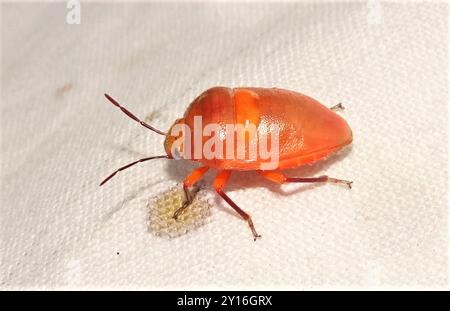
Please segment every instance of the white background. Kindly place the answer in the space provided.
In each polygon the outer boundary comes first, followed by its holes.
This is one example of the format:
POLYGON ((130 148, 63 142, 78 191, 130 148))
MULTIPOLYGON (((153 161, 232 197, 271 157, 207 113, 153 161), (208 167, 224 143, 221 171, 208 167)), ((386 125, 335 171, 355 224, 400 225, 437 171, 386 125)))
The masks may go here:
MULTIPOLYGON (((81 4, 81 25, 67 25, 65 4, 2 3, 1 202, 1 255, 0 285, 5 288, 71 288, 75 287, 138 288, 286 288, 299 289, 329 286, 439 286, 447 283, 448 103, 448 26, 446 5, 425 3, 401 4, 369 2, 356 3, 224 4, 183 3, 179 4, 81 4), (141 117, 156 112, 152 125, 165 131, 199 93, 214 85, 280 87, 304 93, 330 106, 342 101, 347 108, 342 114, 352 128, 355 137, 352 148, 313 166, 286 172, 291 176, 315 176, 325 174, 354 181, 353 190, 331 185, 271 185, 253 173, 235 173, 226 189, 230 197, 251 214, 262 239, 254 243, 247 225, 224 202, 213 198, 214 207, 206 225, 176 239, 160 238, 148 231, 149 200, 181 181, 196 165, 186 162, 160 160, 143 164, 121 173, 100 189, 97 184, 114 169, 140 157, 163 154, 163 138, 137 125, 104 100, 103 93, 108 92, 141 117)), ((206 181, 210 182, 214 173, 208 173, 206 181)))

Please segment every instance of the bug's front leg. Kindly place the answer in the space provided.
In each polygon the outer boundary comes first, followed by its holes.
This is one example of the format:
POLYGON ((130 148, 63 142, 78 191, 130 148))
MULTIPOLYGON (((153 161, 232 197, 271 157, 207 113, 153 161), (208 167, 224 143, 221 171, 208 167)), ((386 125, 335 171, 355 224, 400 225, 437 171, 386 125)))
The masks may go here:
POLYGON ((183 182, 183 188, 185 195, 185 200, 180 208, 177 209, 172 217, 176 220, 183 212, 192 202, 195 197, 195 195, 199 190, 199 188, 195 189, 192 193, 188 188, 196 184, 204 175, 207 171, 209 167, 200 167, 191 172, 191 173, 183 182))

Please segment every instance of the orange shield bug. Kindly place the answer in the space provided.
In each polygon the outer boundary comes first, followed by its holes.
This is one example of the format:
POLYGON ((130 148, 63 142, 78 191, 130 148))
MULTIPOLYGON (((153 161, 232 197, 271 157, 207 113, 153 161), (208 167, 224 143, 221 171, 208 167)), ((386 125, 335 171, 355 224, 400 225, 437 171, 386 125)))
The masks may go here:
POLYGON ((164 146, 166 155, 148 157, 137 160, 118 169, 101 182, 102 186, 118 172, 124 170, 138 163, 158 158, 191 160, 199 162, 203 165, 196 169, 184 179, 183 184, 185 200, 172 216, 176 219, 189 206, 193 199, 190 188, 200 180, 210 168, 219 171, 213 182, 214 189, 248 224, 255 240, 260 236, 256 231, 250 215, 244 211, 223 191, 232 171, 243 171, 256 170, 266 179, 280 184, 292 182, 303 183, 323 183, 327 182, 346 184, 350 189, 353 182, 324 176, 308 178, 286 176, 279 171, 313 163, 352 143, 352 132, 346 121, 333 111, 338 108, 343 108, 341 104, 328 108, 312 98, 296 92, 275 88, 238 88, 214 87, 205 91, 190 104, 182 118, 176 120, 167 133, 156 129, 138 118, 106 93, 106 98, 131 118, 145 127, 165 137, 164 146))

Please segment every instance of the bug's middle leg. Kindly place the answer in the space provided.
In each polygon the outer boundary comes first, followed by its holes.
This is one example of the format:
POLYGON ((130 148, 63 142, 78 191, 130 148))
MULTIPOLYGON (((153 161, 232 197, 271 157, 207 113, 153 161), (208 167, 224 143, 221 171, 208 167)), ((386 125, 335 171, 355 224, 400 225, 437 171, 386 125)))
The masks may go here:
POLYGON ((223 189, 229 178, 231 171, 227 170, 223 170, 217 175, 213 183, 213 186, 216 191, 244 220, 246 220, 252 232, 255 242, 256 239, 261 237, 256 231, 250 215, 237 206, 223 191, 223 189))
POLYGON ((312 183, 319 183, 319 182, 323 183, 328 182, 333 183, 346 184, 351 190, 351 185, 354 181, 350 181, 329 177, 325 175, 317 177, 308 178, 294 177, 287 177, 280 172, 272 171, 258 171, 262 176, 271 181, 281 184, 288 182, 312 183))
POLYGON ((180 208, 178 208, 175 212, 173 216, 174 219, 177 219, 180 214, 191 204, 193 200, 195 195, 189 191, 189 187, 193 186, 196 183, 202 178, 207 171, 209 167, 200 167, 191 172, 191 174, 187 176, 183 182, 183 188, 185 196, 185 200, 180 208))

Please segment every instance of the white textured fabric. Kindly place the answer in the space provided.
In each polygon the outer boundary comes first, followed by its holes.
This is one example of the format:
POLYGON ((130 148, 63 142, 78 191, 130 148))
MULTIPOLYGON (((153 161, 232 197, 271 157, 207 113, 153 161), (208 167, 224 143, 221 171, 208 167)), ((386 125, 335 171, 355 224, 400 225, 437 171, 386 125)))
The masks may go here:
MULTIPOLYGON (((359 3, 211 4, 204 3, 154 4, 143 3, 81 4, 81 25, 66 25, 66 4, 3 3, 2 7, 1 226, 1 287, 6 288, 187 288, 305 288, 331 286, 439 286, 447 284, 448 232, 447 228, 448 162, 448 60, 447 5, 440 3, 399 4, 373 1, 359 3), (160 238, 148 232, 149 201, 182 180, 195 165, 188 162, 160 160, 146 163, 117 175, 102 188, 97 184, 114 169, 140 157, 163 154, 163 138, 137 125, 105 100, 103 93, 108 92, 140 117, 153 114, 152 126, 165 130, 181 115, 192 99, 202 91, 214 85, 277 87, 303 92, 330 106, 342 101, 347 109, 342 114, 352 127, 354 138, 353 148, 316 165, 287 172, 292 176, 316 176, 325 174, 354 181, 353 189, 331 185, 273 185, 253 173, 234 173, 226 190, 234 201, 251 214, 262 239, 254 243, 247 225, 222 201, 214 198, 211 216, 203 227, 174 239, 160 238)), ((214 173, 209 172, 205 181, 210 182, 214 173)))

